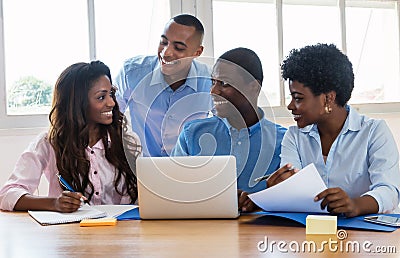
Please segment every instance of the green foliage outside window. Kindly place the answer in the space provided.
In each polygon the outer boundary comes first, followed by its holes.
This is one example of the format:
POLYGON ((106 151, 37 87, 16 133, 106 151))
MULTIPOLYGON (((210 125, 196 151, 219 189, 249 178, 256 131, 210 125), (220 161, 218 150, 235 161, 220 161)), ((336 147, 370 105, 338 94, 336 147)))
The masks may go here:
POLYGON ((50 106, 52 99, 52 85, 33 76, 26 76, 16 81, 11 89, 8 93, 8 108, 30 107, 50 106))

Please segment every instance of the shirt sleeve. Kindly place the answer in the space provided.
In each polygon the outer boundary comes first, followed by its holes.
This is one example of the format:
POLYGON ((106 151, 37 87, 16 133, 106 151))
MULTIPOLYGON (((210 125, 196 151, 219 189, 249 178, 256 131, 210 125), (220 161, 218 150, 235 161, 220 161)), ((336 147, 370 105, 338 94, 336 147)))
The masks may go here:
POLYGON ((377 125, 374 130, 371 131, 369 138, 368 150, 369 158, 369 165, 368 170, 371 182, 370 190, 362 195, 370 195, 377 200, 379 207, 379 213, 389 213, 394 211, 398 208, 400 196, 400 181, 399 160, 399 156, 396 143, 390 130, 384 120, 377 120, 377 125))
POLYGON ((298 140, 297 138, 298 132, 297 128, 293 127, 290 127, 285 133, 282 141, 280 158, 281 157, 280 167, 281 167, 289 163, 296 168, 301 169, 302 165, 300 155, 298 149, 298 140))
POLYGON ((183 130, 181 132, 178 138, 177 142, 175 146, 172 150, 171 152, 171 156, 189 156, 188 143, 187 144, 186 130, 187 132, 186 125, 183 130))
POLYGON ((37 137, 21 155, 18 160, 11 175, 8 180, 0 191, 0 209, 9 211, 13 210, 16 203, 23 195, 29 194, 33 194, 36 190, 40 182, 41 177, 48 164, 48 160, 50 156, 51 146, 46 139, 46 134, 42 134, 37 137))

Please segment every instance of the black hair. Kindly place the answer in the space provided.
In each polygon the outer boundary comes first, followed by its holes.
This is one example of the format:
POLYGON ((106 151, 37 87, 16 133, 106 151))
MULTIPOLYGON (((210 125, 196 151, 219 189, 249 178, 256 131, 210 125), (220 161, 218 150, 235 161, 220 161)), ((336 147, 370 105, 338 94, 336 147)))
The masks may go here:
MULTIPOLYGON (((48 139, 54 150, 55 154, 58 173, 76 190, 85 195, 90 201, 94 193, 94 187, 89 174, 91 164, 86 154, 85 150, 89 144, 89 135, 90 133, 87 114, 89 105, 88 96, 88 92, 99 79, 103 76, 107 76, 111 84, 111 78, 110 69, 102 61, 93 61, 89 63, 82 62, 73 64, 66 68, 58 78, 54 88, 52 108, 49 115, 50 125, 48 139)), ((133 204, 137 198, 137 179, 135 173, 135 167, 130 165, 135 163, 136 157, 140 155, 141 148, 135 140, 127 134, 126 118, 120 111, 114 92, 116 91, 112 87, 111 94, 115 104, 112 111, 113 115, 113 120, 111 124, 98 124, 101 139, 105 148, 105 157, 109 163, 115 167, 114 186, 117 192, 121 195, 130 197, 133 204), (120 189, 119 185, 122 181, 124 184, 124 189, 120 189), (109 144, 109 138, 112 144, 109 144)))
POLYGON ((204 34, 204 28, 201 22, 195 17, 189 14, 181 14, 172 18, 173 21, 177 23, 182 25, 195 27, 196 32, 200 33, 201 36, 205 35, 204 34))
POLYGON ((223 54, 219 57, 217 61, 220 60, 225 60, 233 63, 241 67, 249 73, 254 79, 258 80, 261 86, 263 79, 263 70, 260 58, 258 56, 254 51, 243 47, 238 47, 240 48, 235 48, 228 51, 223 54))
POLYGON ((320 44, 307 46, 300 49, 295 49, 291 50, 289 56, 282 62, 281 69, 283 79, 286 80, 297 81, 303 84, 310 89, 315 96, 332 91, 336 92, 336 103, 341 106, 345 106, 351 96, 352 91, 354 87, 354 77, 352 65, 347 56, 340 51, 334 44, 320 44))

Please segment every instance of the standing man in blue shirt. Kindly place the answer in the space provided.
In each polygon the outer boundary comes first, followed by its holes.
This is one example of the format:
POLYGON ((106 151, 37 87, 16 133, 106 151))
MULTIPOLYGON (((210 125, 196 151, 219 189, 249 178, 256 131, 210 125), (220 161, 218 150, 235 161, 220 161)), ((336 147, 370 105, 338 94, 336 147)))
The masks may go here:
POLYGON ((265 188, 265 182, 260 183, 254 182, 256 178, 269 174, 279 168, 280 162, 281 142, 286 129, 266 119, 262 110, 258 105, 258 97, 260 93, 263 79, 263 72, 260 59, 254 51, 246 48, 236 48, 226 52, 217 59, 212 72, 212 87, 211 91, 217 116, 212 117, 187 123, 181 133, 172 154, 176 156, 189 155, 232 155, 236 157, 238 177, 237 181, 239 192, 239 208, 249 211, 245 204, 248 200, 247 193, 255 192, 265 188))
POLYGON ((207 117, 209 111, 212 107, 212 101, 209 93, 211 85, 210 70, 206 65, 193 59, 202 54, 203 50, 202 41, 204 33, 203 25, 196 17, 186 14, 182 14, 172 18, 166 25, 160 39, 157 56, 138 56, 126 60, 122 68, 114 81, 118 89, 116 93, 118 103, 122 112, 129 108, 133 131, 137 133, 141 141, 144 156, 168 156, 175 144, 180 131, 185 122, 195 119, 207 117))

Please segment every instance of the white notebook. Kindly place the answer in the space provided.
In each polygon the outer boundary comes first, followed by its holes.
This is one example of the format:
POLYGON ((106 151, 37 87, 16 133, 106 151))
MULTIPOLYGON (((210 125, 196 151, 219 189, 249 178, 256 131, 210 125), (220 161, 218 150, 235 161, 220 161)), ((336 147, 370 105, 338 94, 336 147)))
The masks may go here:
POLYGON ((80 208, 76 211, 71 213, 65 213, 49 211, 28 211, 31 217, 42 225, 49 225, 69 223, 75 222, 79 222, 84 219, 90 219, 106 217, 107 216, 106 212, 98 210, 93 207, 89 205, 85 204, 80 208))

